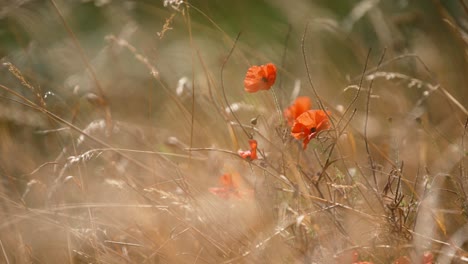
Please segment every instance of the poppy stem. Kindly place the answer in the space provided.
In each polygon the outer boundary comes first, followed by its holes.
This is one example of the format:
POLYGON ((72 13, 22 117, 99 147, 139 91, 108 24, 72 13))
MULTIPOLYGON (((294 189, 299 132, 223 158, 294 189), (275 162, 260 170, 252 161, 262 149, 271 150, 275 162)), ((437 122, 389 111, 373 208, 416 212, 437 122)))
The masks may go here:
POLYGON ((227 106, 230 111, 230 112, 237 122, 249 139, 253 138, 252 134, 248 133, 247 131, 241 123, 240 121, 233 111, 231 106, 228 101, 225 91, 224 84, 224 79, 223 77, 225 65, 226 65, 235 48, 236 45, 240 37, 241 32, 239 32, 230 51, 224 60, 221 67, 221 72, 220 76, 221 80, 221 88, 224 99, 227 106))
POLYGON ((281 124, 285 123, 284 122, 284 121, 280 105, 277 97, 273 87, 270 90, 274 100, 275 106, 279 116, 281 124))

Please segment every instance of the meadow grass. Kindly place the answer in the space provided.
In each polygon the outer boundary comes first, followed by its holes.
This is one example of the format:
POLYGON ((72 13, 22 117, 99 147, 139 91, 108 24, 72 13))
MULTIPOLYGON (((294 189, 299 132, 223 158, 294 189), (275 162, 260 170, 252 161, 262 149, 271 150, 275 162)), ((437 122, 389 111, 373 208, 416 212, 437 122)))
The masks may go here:
POLYGON ((339 1, 229 1, 13 1, 4 5, 0 12, 1 63, 0 82, 0 263, 425 263, 468 263, 467 243, 468 192, 466 136, 468 127, 468 46, 466 26, 468 10, 464 1, 339 1), (295 134, 295 122, 288 123, 287 110, 299 96, 311 98, 311 110, 327 122, 304 146, 295 134), (244 91, 244 79, 250 66, 276 64, 276 80, 271 88, 251 93, 244 91))

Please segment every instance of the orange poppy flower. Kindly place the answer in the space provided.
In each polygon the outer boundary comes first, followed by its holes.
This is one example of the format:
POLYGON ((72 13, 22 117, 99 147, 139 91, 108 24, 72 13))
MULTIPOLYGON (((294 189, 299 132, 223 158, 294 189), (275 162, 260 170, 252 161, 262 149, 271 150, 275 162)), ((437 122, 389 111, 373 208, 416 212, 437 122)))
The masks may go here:
POLYGON ((257 152, 257 141, 253 139, 251 139, 249 140, 250 150, 245 151, 239 150, 238 153, 241 157, 245 159, 252 160, 258 159, 257 152))
POLYGON ((427 252, 424 252, 422 260, 422 264, 432 264, 434 262, 434 258, 433 254, 429 251, 425 251, 427 252))
POLYGON ((256 92, 260 90, 269 90, 274 83, 275 83, 276 77, 277 72, 276 67, 273 63, 269 63, 265 65, 253 66, 248 69, 244 82, 245 91, 251 93, 256 92))
POLYGON ((308 144, 311 139, 315 138, 320 131, 330 128, 330 123, 327 114, 330 115, 330 113, 322 110, 308 110, 297 117, 291 129, 292 136, 299 140, 303 140, 303 147, 305 150, 308 144))
POLYGON ((284 115, 287 121, 289 126, 293 125, 295 119, 300 115, 310 109, 312 105, 311 100, 309 97, 305 96, 299 96, 301 97, 297 97, 293 104, 288 107, 288 108, 284 110, 284 115))
POLYGON ((253 193, 253 190, 246 188, 242 181, 241 176, 237 173, 229 174, 231 173, 227 173, 222 175, 219 179, 219 183, 220 187, 209 188, 209 191, 215 195, 219 196, 219 197, 227 200, 232 197, 237 197, 235 198, 241 199, 244 197, 252 197, 253 193))
MULTIPOLYGON (((433 254, 429 251, 425 251, 427 252, 424 252, 420 259, 420 260, 421 261, 416 263, 425 264, 430 264, 434 263, 434 258, 433 254)), ((411 261, 411 259, 407 256, 400 256, 400 257, 396 259, 393 263, 394 264, 408 264, 415 263, 411 261)))
POLYGON ((232 176, 231 174, 226 173, 219 178, 219 183, 222 187, 217 187, 209 188, 209 191, 214 194, 224 199, 228 199, 232 195, 236 196, 236 197, 240 198, 240 195, 237 189, 238 189, 238 184, 233 181, 232 176))
POLYGON ((354 250, 351 252, 347 251, 349 252, 342 253, 339 255, 335 257, 335 264, 350 263, 354 264, 358 262, 359 260, 359 255, 358 251, 354 250))
POLYGON ((410 264, 412 263, 410 258, 406 256, 401 256, 397 258, 393 263, 394 264, 410 264))

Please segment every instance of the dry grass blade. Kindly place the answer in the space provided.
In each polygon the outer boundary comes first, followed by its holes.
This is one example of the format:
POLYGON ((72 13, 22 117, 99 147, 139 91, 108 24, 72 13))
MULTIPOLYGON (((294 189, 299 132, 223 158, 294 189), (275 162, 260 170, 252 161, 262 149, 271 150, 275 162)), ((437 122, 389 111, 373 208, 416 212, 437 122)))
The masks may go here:
POLYGON ((468 221, 466 140, 468 125, 466 99, 467 65, 463 12, 467 2, 399 1, 397 6, 376 0, 344 1, 229 1, 189 2, 181 0, 148 1, 49 1, 14 1, 0 11, 0 41, 4 67, 0 74, 0 204, 0 258, 2 263, 284 263, 464 263, 468 254, 466 239, 468 221))
POLYGON ((3 255, 5 259, 5 262, 8 264, 10 264, 9 259, 5 251, 5 249, 3 245, 3 243, 0 238, 0 246, 2 250, 3 255))

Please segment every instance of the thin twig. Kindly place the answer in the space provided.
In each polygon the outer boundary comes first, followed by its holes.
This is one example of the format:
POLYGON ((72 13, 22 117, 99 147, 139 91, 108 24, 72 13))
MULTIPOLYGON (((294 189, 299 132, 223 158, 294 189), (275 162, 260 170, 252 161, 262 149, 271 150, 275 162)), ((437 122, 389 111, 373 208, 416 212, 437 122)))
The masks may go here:
MULTIPOLYGON (((237 42, 237 38, 236 40, 232 40, 230 36, 227 33, 227 32, 222 29, 220 25, 219 25, 207 14, 197 7, 189 3, 188 1, 184 1, 184 3, 194 10, 198 12, 210 22, 215 28, 221 32, 222 32, 223 36, 227 38, 229 41, 235 45, 235 42, 237 42)), ((248 60, 246 56, 242 53, 240 55, 245 62, 248 63, 248 60)))
POLYGON ((140 247, 144 247, 143 245, 139 244, 131 243, 127 242, 113 241, 109 240, 105 240, 102 242, 107 243, 121 245, 127 246, 140 247))
POLYGON ((284 121, 280 104, 279 103, 278 99, 273 87, 270 90, 271 93, 273 97, 276 109, 280 119, 280 123, 281 125, 284 124, 284 121))
MULTIPOLYGON (((301 46, 303 58, 308 78, 308 82, 314 93, 314 94, 318 101, 321 109, 325 112, 327 118, 331 123, 333 127, 336 127, 333 120, 329 117, 328 111, 325 111, 325 108, 323 103, 313 83, 306 55, 305 42, 307 34, 308 28, 309 23, 307 23, 305 27, 301 42, 301 46)), ((335 141, 332 146, 329 152, 327 159, 319 177, 319 182, 325 173, 327 167, 328 169, 330 159, 335 146, 336 146, 336 141, 335 141)))
MULTIPOLYGON (((290 24, 289 23, 287 34, 285 39, 283 52, 281 62, 281 68, 284 69, 285 62, 287 53, 287 44, 288 44, 292 28, 290 24)), ((271 89, 271 90, 275 103, 275 105, 277 109, 281 124, 284 124, 284 119, 282 114, 281 105, 275 92, 274 88, 271 89)), ((282 84, 283 78, 280 77, 279 84, 278 86, 281 91, 283 87, 282 84)))
POLYGON ((461 141, 461 151, 460 156, 461 154, 459 165, 460 180, 461 190, 465 199, 467 198, 467 197, 464 184, 465 184, 467 180, 464 173, 463 160, 466 155, 465 153, 464 140, 467 132, 468 124, 468 116, 467 118, 464 126, 464 130, 461 141))
POLYGON ((369 61, 371 52, 372 50, 373 49, 369 48, 366 58, 365 63, 361 77, 359 82, 358 89, 354 97, 346 109, 343 113, 342 118, 338 121, 337 126, 339 126, 339 125, 344 118, 346 114, 347 114, 351 107, 357 100, 361 91, 362 87, 362 84, 365 76, 369 61))
MULTIPOLYGON (((47 210, 51 212, 57 212, 69 210, 89 208, 109 209, 112 208, 137 208, 142 209, 146 208, 151 209, 167 210, 168 206, 161 205, 145 204, 129 204, 109 203, 81 203, 77 204, 74 204, 64 205, 53 207, 48 208, 47 210)), ((31 209, 30 210, 34 211, 41 212, 41 210, 31 209)))
MULTIPOLYGON (((191 67, 192 75, 192 94, 191 117, 190 138, 190 148, 194 147, 193 146, 194 123, 195 117, 195 98, 196 94, 195 83, 195 65, 194 67, 195 60, 195 56, 194 51, 195 49, 193 41, 192 30, 190 14, 188 5, 186 5, 186 11, 187 17, 186 21, 188 29, 189 36, 191 49, 191 59, 192 63, 191 67)), ((189 153, 190 161, 192 155, 191 150, 189 153)), ((191 162, 188 163, 191 164, 191 162)))
POLYGON ((226 104, 230 111, 230 112, 236 120, 242 129, 249 139, 252 139, 252 135, 247 132, 247 131, 242 125, 240 121, 237 116, 236 116, 229 103, 225 92, 224 81, 224 72, 225 66, 227 63, 234 50, 239 39, 241 34, 241 32, 239 32, 237 36, 231 49, 226 57, 223 62, 221 69, 220 78, 221 76, 221 87, 223 94, 224 99, 226 104))
POLYGON ((409 229, 408 232, 412 234, 425 239, 432 242, 443 245, 451 247, 451 248, 454 247, 452 244, 436 239, 432 238, 422 234, 420 234, 409 229))
MULTIPOLYGON (((292 28, 291 24, 288 24, 288 29, 284 44, 284 48, 283 50, 281 62, 281 68, 284 69, 285 67, 285 63, 287 55, 288 44, 290 37, 292 29, 292 28)), ((279 84, 280 89, 284 88, 283 87, 283 79, 284 78, 280 77, 279 84)))
POLYGON ((108 127, 108 131, 112 131, 112 119, 108 100, 106 98, 104 91, 90 62, 88 58, 80 44, 76 36, 64 17, 54 0, 50 0, 61 21, 72 40, 76 49, 77 49, 81 59, 87 70, 94 82, 99 95, 103 103, 105 108, 106 120, 108 127))
POLYGON ((197 254, 195 259, 193 263, 194 264, 196 264, 198 262, 198 258, 199 259, 202 252, 204 248, 202 247, 201 247, 197 254))
POLYGON ((67 32, 71 38, 79 54, 82 61, 86 67, 93 80, 95 83, 97 89, 100 96, 104 99, 104 92, 95 72, 94 71, 87 57, 76 36, 71 28, 65 19, 60 10, 55 2, 55 0, 49 0, 52 4, 67 32))
POLYGON ((3 254, 7 264, 8 264, 10 263, 7 255, 5 250, 1 239, 0 240, 0 245, 2 249, 3 254))
POLYGON ((464 0, 459 0, 459 1, 461 4, 466 15, 468 15, 468 6, 465 2, 464 0))
MULTIPOLYGON (((317 99, 319 103, 320 109, 325 110, 324 104, 319 96, 317 91, 313 83, 306 55, 305 42, 309 23, 307 23, 305 27, 301 42, 301 46, 303 58, 308 78, 308 80, 309 84, 313 91, 315 96, 317 99)), ((325 111, 325 113, 332 124, 333 128, 335 125, 333 121, 330 117, 327 111, 325 111)))
MULTIPOLYGON (((375 186, 376 189, 378 189, 377 182, 377 180, 375 172, 375 165, 371 154, 369 148, 367 132, 370 107, 370 98, 372 90, 373 80, 371 80, 369 86, 366 105, 366 112, 364 130, 364 138, 366 150, 371 168, 372 173, 375 186)), ((378 70, 384 58, 386 52, 385 48, 380 59, 377 66, 376 71, 378 70)))
POLYGON ((39 170, 48 165, 55 165, 59 163, 57 162, 46 162, 44 163, 31 172, 26 174, 21 175, 21 177, 32 175, 38 172, 39 170))
POLYGON ((468 110, 452 95, 445 89, 443 87, 439 87, 439 88, 446 97, 454 104, 467 116, 468 116, 468 110))
MULTIPOLYGON (((370 73, 375 72, 380 68, 384 67, 398 60, 408 58, 415 58, 423 67, 428 74, 430 79, 434 82, 438 83, 437 82, 434 77, 435 75, 417 54, 406 54, 398 56, 397 56, 381 63, 380 65, 370 69, 365 72, 365 75, 368 75, 370 73)), ((362 76, 358 76, 352 79, 354 81, 361 77, 362 76)))
POLYGON ((240 157, 238 153, 231 151, 222 149, 212 148, 187 148, 184 150, 189 151, 212 151, 221 152, 233 155, 240 157))

